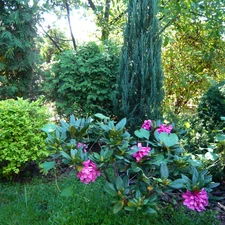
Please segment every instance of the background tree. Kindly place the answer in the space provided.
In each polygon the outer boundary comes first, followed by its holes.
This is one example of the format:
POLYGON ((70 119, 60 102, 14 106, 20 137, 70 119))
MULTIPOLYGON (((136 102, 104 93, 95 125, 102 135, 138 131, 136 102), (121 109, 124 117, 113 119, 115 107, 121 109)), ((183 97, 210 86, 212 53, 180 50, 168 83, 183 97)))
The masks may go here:
POLYGON ((34 1, 32 6, 28 4, 28 1, 9 0, 7 1, 0 1, 0 88, 0 99, 13 98, 18 96, 27 97, 32 97, 30 95, 32 91, 31 89, 35 89, 37 85, 36 81, 38 78, 36 73, 34 73, 34 65, 36 58, 36 52, 34 40, 36 37, 36 23, 39 19, 37 3, 38 2, 34 1))
POLYGON ((40 40, 40 53, 42 57, 43 60, 48 63, 51 62, 52 58, 62 52, 66 50, 67 50, 71 49, 70 41, 68 37, 66 37, 66 36, 63 31, 62 31, 58 28, 52 28, 50 26, 47 32, 45 30, 44 36, 42 40, 40 40))
POLYGON ((87 0, 88 3, 84 4, 85 8, 90 8, 93 12, 95 16, 96 25, 100 28, 100 31, 101 35, 100 40, 105 41, 103 40, 108 40, 110 36, 121 34, 122 29, 125 22, 126 21, 127 7, 128 0, 106 0, 102 1, 96 0, 87 0))
POLYGON ((164 99, 166 110, 168 109, 176 114, 183 112, 188 108, 188 103, 192 103, 194 105, 198 105, 200 98, 212 83, 224 79, 225 69, 224 61, 225 59, 224 24, 224 19, 225 1, 190 1, 190 5, 185 1, 181 4, 176 6, 176 18, 170 27, 168 27, 164 34, 163 64, 165 79, 165 92, 166 98, 164 99))
POLYGON ((122 116, 127 117, 129 124, 133 130, 136 125, 141 123, 146 118, 155 120, 161 118, 162 114, 161 108, 161 104, 163 97, 162 84, 163 86, 163 75, 161 65, 161 37, 158 35, 159 29, 157 14, 157 1, 155 0, 150 1, 146 0, 141 1, 135 0, 136 1, 130 0, 128 8, 128 20, 124 36, 124 43, 122 51, 120 66, 120 71, 118 79, 118 90, 119 106, 116 106, 121 109, 122 116))
MULTIPOLYGON (((60 19, 62 18, 66 18, 68 22, 68 26, 70 33, 71 42, 74 50, 77 50, 77 45, 75 35, 72 28, 71 13, 72 9, 76 9, 81 3, 81 1, 65 0, 47 0, 42 6, 45 11, 49 13, 52 12, 60 19)), ((49 25, 50 27, 50 24, 49 25)))

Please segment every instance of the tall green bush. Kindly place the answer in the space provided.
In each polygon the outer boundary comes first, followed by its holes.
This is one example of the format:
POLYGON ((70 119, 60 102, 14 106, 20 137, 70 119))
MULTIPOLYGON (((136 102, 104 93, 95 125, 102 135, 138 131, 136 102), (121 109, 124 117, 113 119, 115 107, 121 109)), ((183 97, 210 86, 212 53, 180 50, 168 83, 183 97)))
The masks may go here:
POLYGON ((49 116, 46 111, 45 107, 41 106, 41 100, 29 103, 29 101, 19 98, 18 100, 8 99, 10 100, 0 101, 0 176, 10 178, 11 175, 18 174, 21 170, 26 164, 28 162, 35 160, 40 160, 44 158, 49 154, 46 148, 45 143, 45 134, 40 130, 48 120, 49 116))
POLYGON ((77 52, 71 51, 66 51, 57 56, 52 66, 52 73, 47 75, 44 82, 44 93, 48 100, 56 101, 57 112, 61 115, 67 115, 74 114, 77 116, 91 114, 98 112, 112 114, 113 107, 112 106, 112 98, 116 83, 116 74, 118 73, 119 57, 118 48, 110 43, 97 45, 96 43, 90 42, 80 47, 77 52))
POLYGON ((34 40, 37 36, 37 32, 36 25, 39 19, 39 15, 37 1, 33 1, 33 5, 28 2, 30 1, 12 0, 5 1, 0 1, 0 72, 0 100, 19 97, 28 98, 26 97, 35 98, 37 95, 37 91, 32 91, 38 89, 38 85, 39 75, 35 71, 35 64, 37 60, 37 51, 34 40))
POLYGON ((128 123, 132 130, 146 118, 156 119, 160 119, 162 115, 161 104, 163 97, 162 85, 163 79, 163 75, 161 65, 161 38, 159 34, 159 28, 157 14, 157 7, 158 1, 154 0, 153 1, 145 0, 141 1, 135 0, 130 0, 128 7, 128 20, 126 29, 124 35, 124 44, 122 50, 120 65, 120 72, 118 78, 118 88, 119 86, 118 95, 119 100, 118 102, 122 115, 128 119, 128 123))

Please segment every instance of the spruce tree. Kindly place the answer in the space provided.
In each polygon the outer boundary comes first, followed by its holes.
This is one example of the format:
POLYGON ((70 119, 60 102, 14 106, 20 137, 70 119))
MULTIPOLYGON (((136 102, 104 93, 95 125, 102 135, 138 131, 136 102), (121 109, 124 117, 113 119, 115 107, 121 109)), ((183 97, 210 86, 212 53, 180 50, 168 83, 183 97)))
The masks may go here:
POLYGON ((135 129, 136 126, 140 126, 140 123, 145 119, 160 119, 162 115, 161 107, 161 103, 163 99, 163 92, 162 88, 163 76, 161 64, 161 38, 159 35, 159 28, 157 14, 157 0, 130 0, 128 7, 128 19, 124 35, 124 43, 122 48, 120 66, 120 71, 117 82, 118 82, 119 104, 117 107, 119 107, 123 117, 126 117, 131 129, 135 129))
POLYGON ((36 90, 38 87, 38 82, 36 82, 39 78, 35 70, 35 65, 37 58, 37 49, 34 41, 37 36, 36 24, 39 18, 37 0, 33 2, 33 6, 27 1, 12 0, 2 1, 0 0, 0 100, 5 100, 3 99, 20 97, 29 98, 27 97, 34 98, 36 95, 36 90))

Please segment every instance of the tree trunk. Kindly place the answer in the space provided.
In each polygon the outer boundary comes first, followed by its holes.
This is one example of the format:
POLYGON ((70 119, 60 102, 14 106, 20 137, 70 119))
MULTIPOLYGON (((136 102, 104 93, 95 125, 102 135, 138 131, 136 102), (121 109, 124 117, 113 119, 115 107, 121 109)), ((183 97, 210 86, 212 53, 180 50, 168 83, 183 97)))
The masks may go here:
POLYGON ((76 42, 73 34, 70 18, 70 12, 68 0, 65 0, 65 3, 67 12, 67 16, 70 32, 70 33, 73 45, 74 50, 76 51, 77 49, 76 42))

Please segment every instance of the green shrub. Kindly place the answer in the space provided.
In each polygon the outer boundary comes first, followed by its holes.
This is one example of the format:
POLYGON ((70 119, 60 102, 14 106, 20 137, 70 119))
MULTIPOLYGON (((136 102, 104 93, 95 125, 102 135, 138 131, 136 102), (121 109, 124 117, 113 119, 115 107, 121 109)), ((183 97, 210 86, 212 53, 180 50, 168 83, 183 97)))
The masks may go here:
POLYGON ((199 118, 203 120, 203 124, 207 129, 208 130, 212 130, 219 127, 217 127, 220 123, 222 126, 221 119, 221 115, 222 117, 225 113, 225 81, 224 81, 212 86, 211 86, 201 99, 200 103, 198 107, 198 112, 199 118))
POLYGON ((8 99, 10 100, 0 101, 0 176, 9 178, 12 174, 18 174, 22 168, 28 162, 41 159, 48 155, 48 151, 46 150, 45 141, 46 135, 39 130, 46 123, 49 116, 46 111, 46 108, 41 106, 41 100, 29 103, 29 101, 19 98, 18 100, 8 99))
POLYGON ((78 116, 96 113, 96 112, 100 112, 111 115, 113 107, 112 106, 113 93, 115 89, 116 75, 118 72, 119 59, 118 48, 111 44, 107 44, 97 45, 94 41, 80 47, 77 51, 66 51, 58 55, 52 65, 52 73, 46 75, 43 88, 44 94, 49 101, 56 101, 56 105, 58 114, 67 116, 71 114, 78 116))

